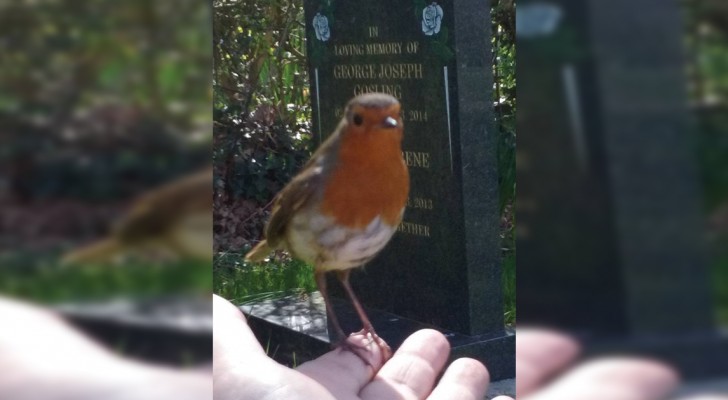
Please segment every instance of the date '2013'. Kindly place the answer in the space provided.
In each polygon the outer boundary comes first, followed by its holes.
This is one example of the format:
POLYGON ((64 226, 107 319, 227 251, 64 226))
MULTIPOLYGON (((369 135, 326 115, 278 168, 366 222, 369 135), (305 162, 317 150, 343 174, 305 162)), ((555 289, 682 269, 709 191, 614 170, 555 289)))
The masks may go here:
POLYGON ((413 197, 415 198, 408 198, 407 202, 407 206, 416 209, 421 209, 430 210, 434 209, 433 200, 428 198, 413 197))

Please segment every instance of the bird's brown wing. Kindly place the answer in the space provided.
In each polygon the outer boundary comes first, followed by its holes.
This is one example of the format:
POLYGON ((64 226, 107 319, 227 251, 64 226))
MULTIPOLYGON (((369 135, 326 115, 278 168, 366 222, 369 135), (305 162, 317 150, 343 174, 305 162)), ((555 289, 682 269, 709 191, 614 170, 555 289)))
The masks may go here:
POLYGON ((125 241, 133 242, 164 234, 187 215, 199 212, 212 212, 213 192, 212 168, 207 168, 194 174, 188 175, 146 193, 137 200, 129 212, 115 227, 115 235, 125 241))
MULTIPOLYGON (((211 213, 213 197, 212 188, 212 168, 206 168, 200 172, 180 178, 158 188, 148 191, 137 199, 127 214, 116 223, 111 235, 92 244, 79 248, 64 256, 63 263, 72 263, 107 262, 139 245, 155 243, 160 240, 168 239, 169 234, 182 228, 178 226, 189 218, 211 213)), ((201 233, 201 237, 209 237, 211 231, 202 224, 202 229, 195 227, 201 233)))
POLYGON ((344 125, 340 126, 317 150, 303 168, 301 172, 277 194, 270 219, 266 225, 265 234, 268 245, 274 249, 279 247, 280 241, 284 238, 288 225, 295 214, 307 205, 313 199, 322 194, 325 180, 333 166, 333 162, 337 157, 340 133, 344 125))
POLYGON ((272 211, 271 217, 266 226, 265 233, 268 244, 271 248, 278 248, 280 241, 284 238, 288 225, 295 214, 303 208, 316 196, 323 178, 323 171, 321 167, 313 166, 305 169, 282 189, 276 197, 272 211))

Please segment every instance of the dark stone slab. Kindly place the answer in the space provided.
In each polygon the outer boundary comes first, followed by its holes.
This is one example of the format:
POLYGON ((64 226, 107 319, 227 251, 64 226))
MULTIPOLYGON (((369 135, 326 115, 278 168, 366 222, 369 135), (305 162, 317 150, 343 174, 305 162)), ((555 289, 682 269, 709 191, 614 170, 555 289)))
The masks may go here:
MULTIPOLYGON (((312 359, 316 358, 332 349, 332 342, 328 335, 327 320, 323 300, 316 291, 308 297, 291 296, 241 306, 253 331, 260 342, 268 348, 268 354, 277 361, 286 365, 295 366, 312 359)), ((470 336, 444 330, 390 313, 372 309, 366 310, 378 333, 394 349, 398 348, 407 337, 418 330, 428 328, 440 330, 448 339, 452 347, 451 359, 467 356, 478 359, 488 367, 492 380, 499 380, 515 376, 515 334, 504 331, 498 334, 470 336)), ((337 298, 333 299, 334 307, 345 331, 357 331, 361 329, 361 325, 354 311, 347 303, 337 298)))
MULTIPOLYGON (((582 2, 564 0, 548 2, 561 15, 555 28, 546 34, 518 38, 519 111, 517 117, 518 141, 518 298, 519 322, 552 326, 585 335, 588 347, 659 354, 679 364, 687 375, 718 369, 725 364, 713 356, 704 358, 710 365, 702 367, 685 359, 713 352, 728 360, 723 336, 716 333, 700 211, 700 192, 690 139, 690 127, 682 51, 683 25, 678 3, 639 1, 582 2), (706 338, 702 344, 696 337, 706 338)), ((545 3, 525 0, 519 3, 519 20, 536 6, 545 3)))
POLYGON ((209 298, 174 297, 131 299, 121 298, 104 302, 84 303, 67 303, 52 307, 68 320, 86 333, 126 356, 140 359, 144 361, 179 366, 185 366, 212 362, 212 306, 209 298))
POLYGON ((618 353, 655 358, 668 362, 679 370, 682 378, 688 380, 709 377, 725 377, 728 366, 728 333, 724 330, 673 334, 668 333, 654 334, 638 334, 627 337, 595 338, 585 341, 589 344, 586 350, 586 357, 596 357, 618 353))

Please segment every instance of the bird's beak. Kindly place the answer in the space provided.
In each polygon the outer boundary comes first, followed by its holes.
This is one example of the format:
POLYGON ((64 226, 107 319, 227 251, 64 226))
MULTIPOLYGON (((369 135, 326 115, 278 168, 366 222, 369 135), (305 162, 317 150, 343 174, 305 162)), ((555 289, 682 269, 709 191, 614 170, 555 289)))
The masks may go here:
POLYGON ((398 123, 396 119, 392 117, 387 117, 383 122, 383 126, 387 128, 394 128, 398 126, 398 123))

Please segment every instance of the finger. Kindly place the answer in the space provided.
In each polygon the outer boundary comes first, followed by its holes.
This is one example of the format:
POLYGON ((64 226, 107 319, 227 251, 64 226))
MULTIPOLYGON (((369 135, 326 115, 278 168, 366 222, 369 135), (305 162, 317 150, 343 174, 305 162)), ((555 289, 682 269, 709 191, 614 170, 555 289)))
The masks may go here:
POLYGON ((530 400, 575 400, 579 399, 602 400, 618 399, 623 400, 649 400, 662 398, 669 393, 677 386, 678 380, 676 372, 666 365, 655 361, 641 359, 619 358, 613 358, 592 361, 580 366, 537 394, 527 398, 530 400))
POLYGON ((349 335, 346 340, 352 345, 368 352, 367 359, 376 364, 372 365, 367 364, 354 352, 340 348, 327 353, 316 359, 300 365, 297 370, 315 380, 325 387, 338 399, 348 398, 353 393, 358 393, 372 378, 376 370, 380 369, 383 358, 380 347, 374 343, 371 337, 361 333, 349 335))
POLYGON ((393 356, 380 370, 373 380, 360 393, 362 399, 424 399, 431 391, 437 377, 447 360, 450 350, 450 346, 447 340, 440 332, 429 329, 424 329, 416 332, 408 338, 405 341, 393 356))
POLYGON ((461 358, 456 360, 448 367, 440 381, 427 400, 449 400, 453 399, 466 400, 483 400, 490 380, 488 371, 483 364, 474 359, 466 358, 461 358))
MULTIPOLYGON (((307 393, 319 389, 315 383, 307 379, 300 380, 293 371, 269 359, 247 324, 244 316, 239 309, 221 297, 213 296, 213 398, 262 399, 274 392, 282 398, 297 398, 296 393, 307 393)), ((321 389, 314 398, 321 399, 330 399, 321 389)))
POLYGON ((574 360, 579 352, 579 346, 574 340, 565 335, 551 331, 538 329, 519 329, 516 336, 516 396, 526 396, 568 365, 574 360))
POLYGON ((252 356, 257 357, 265 357, 265 353, 247 324, 244 315, 238 308, 228 301, 221 297, 213 294, 213 356, 216 365, 221 361, 228 361, 243 360, 252 356))

